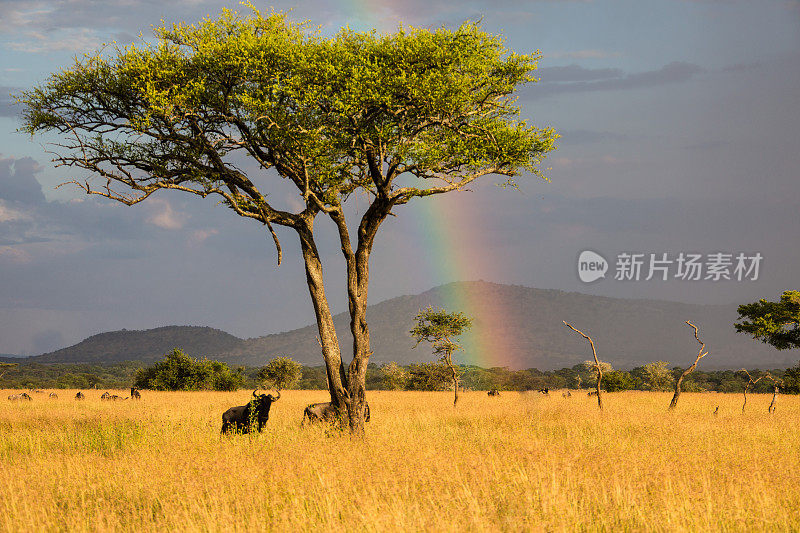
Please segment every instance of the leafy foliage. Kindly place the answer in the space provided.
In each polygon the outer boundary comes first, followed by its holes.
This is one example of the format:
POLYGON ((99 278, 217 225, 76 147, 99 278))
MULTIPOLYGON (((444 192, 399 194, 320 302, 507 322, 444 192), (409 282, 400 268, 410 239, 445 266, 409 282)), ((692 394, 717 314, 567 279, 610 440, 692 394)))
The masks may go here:
POLYGON ((662 361, 650 363, 643 366, 642 371, 644 383, 648 390, 659 391, 664 391, 669 390, 673 386, 674 380, 673 374, 668 367, 669 363, 662 361))
POLYGON ((738 307, 739 318, 741 322, 734 324, 737 332, 749 334, 754 338, 771 345, 779 350, 795 348, 800 348, 800 291, 790 291, 783 292, 778 302, 770 302, 764 299, 751 304, 743 304, 738 307))
POLYGON ((436 309, 429 305, 425 310, 421 310, 414 318, 416 325, 410 332, 413 337, 417 339, 417 345, 423 341, 431 343, 433 348, 433 354, 437 356, 443 361, 449 364, 453 353, 463 348, 452 339, 472 327, 472 320, 462 313, 449 313, 442 309, 436 309))
POLYGON ((447 386, 452 380, 450 370, 445 364, 439 363, 422 363, 420 364, 412 364, 408 366, 409 378, 407 388, 410 390, 434 391, 445 390, 447 386))
POLYGON ((266 384, 270 384, 279 390, 293 387, 302 377, 303 365, 287 357, 275 357, 268 364, 260 369, 258 373, 258 378, 266 384))
POLYGON ((405 388, 409 380, 409 372, 407 371, 395 362, 391 362, 381 368, 384 378, 384 382, 388 390, 401 390, 405 388))
POLYGON ((177 347, 161 361, 151 366, 140 369, 136 374, 134 383, 136 387, 154 390, 181 390, 185 391, 209 389, 218 390, 235 390, 241 387, 245 381, 240 373, 232 372, 226 363, 206 359, 200 360, 193 359, 177 347))

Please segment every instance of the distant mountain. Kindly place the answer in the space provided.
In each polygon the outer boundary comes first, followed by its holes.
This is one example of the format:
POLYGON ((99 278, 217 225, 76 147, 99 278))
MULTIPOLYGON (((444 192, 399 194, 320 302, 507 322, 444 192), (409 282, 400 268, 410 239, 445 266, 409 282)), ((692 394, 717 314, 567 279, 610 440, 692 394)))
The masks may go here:
POLYGON ((207 327, 181 326, 168 326, 147 330, 124 330, 98 334, 90 337, 75 345, 52 352, 27 358, 25 362, 50 363, 106 363, 132 360, 153 361, 162 358, 164 354, 178 347, 194 357, 210 356, 231 351, 240 344, 242 340, 223 331, 207 327))
MULTIPOLYGON (((711 352, 700 364, 709 369, 749 367, 780 368, 794 365, 800 357, 799 350, 778 351, 735 331, 732 325, 737 318, 736 305, 706 306, 663 301, 618 299, 577 293, 482 282, 453 282, 413 296, 402 296, 369 306, 367 314, 373 351, 371 361, 379 364, 394 361, 403 364, 432 360, 430 346, 423 345, 413 348, 415 343, 409 334, 413 316, 422 308, 431 305, 464 312, 474 318, 473 330, 462 338, 465 349, 456 356, 457 361, 484 366, 507 366, 514 369, 535 367, 544 370, 573 366, 592 357, 589 345, 584 339, 564 326, 563 319, 593 337, 600 358, 613 364, 615 368, 629 368, 653 361, 663 360, 677 366, 687 365, 694 360, 699 348, 691 328, 684 323, 688 319, 700 328, 700 335, 711 352)), ((152 361, 177 346, 195 357, 209 357, 235 364, 259 366, 278 355, 286 355, 306 365, 323 364, 315 325, 311 325, 296 330, 244 340, 212 328, 174 326, 143 331, 123 331, 95 335, 74 346, 27 359, 38 362, 108 362, 134 359, 152 361)), ((346 362, 352 341, 349 333, 349 316, 341 312, 334 319, 346 362)))
POLYGON ((11 354, 0 354, 0 362, 20 362, 21 360, 24 356, 20 356, 11 354))

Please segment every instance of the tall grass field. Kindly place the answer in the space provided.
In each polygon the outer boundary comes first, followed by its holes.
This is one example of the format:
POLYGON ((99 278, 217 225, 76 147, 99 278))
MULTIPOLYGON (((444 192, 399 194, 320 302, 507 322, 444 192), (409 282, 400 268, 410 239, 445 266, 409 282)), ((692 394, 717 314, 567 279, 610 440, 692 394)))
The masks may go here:
POLYGON ((766 412, 772 395, 749 394, 746 412, 742 414, 742 394, 684 393, 675 412, 666 412, 672 394, 634 391, 604 395, 604 411, 598 412, 596 400, 576 391, 567 399, 557 390, 549 394, 506 392, 492 399, 483 392, 464 392, 454 410, 451 392, 369 392, 372 418, 363 441, 323 427, 300 427, 303 409, 309 403, 329 400, 326 391, 283 391, 262 434, 221 437, 221 412, 249 401, 250 392, 142 392, 142 401, 100 402, 101 391, 88 391, 85 402, 74 401, 76 391, 58 390, 58 400, 34 392, 33 401, 12 403, 5 398, 14 391, 3 390, 0 397, 0 531, 716 531, 800 531, 800 396, 779 396, 775 414, 766 412))

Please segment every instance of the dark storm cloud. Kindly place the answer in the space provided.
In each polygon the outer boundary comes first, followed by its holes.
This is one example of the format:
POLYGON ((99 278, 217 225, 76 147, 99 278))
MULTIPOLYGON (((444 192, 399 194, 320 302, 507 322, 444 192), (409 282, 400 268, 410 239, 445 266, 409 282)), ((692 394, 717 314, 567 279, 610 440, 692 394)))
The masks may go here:
POLYGON ((530 85, 521 91, 522 96, 529 98, 536 98, 569 92, 581 92, 626 90, 651 87, 689 81, 696 75, 706 71, 701 67, 691 63, 676 61, 668 64, 659 69, 637 73, 626 74, 619 69, 604 68, 600 69, 590 69, 575 65, 564 67, 546 67, 540 68, 535 72, 540 81, 534 85, 530 85))

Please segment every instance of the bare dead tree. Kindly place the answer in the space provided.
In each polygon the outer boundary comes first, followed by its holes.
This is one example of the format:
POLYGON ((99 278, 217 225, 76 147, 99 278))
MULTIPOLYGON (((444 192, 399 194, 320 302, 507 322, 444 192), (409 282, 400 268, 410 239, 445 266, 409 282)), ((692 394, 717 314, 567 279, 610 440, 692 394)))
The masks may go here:
POLYGON ((595 346, 591 337, 578 330, 564 320, 563 322, 565 325, 582 336, 589 341, 594 359, 594 367, 596 374, 596 391, 599 409, 603 410, 601 391, 602 370, 600 362, 596 354, 595 346))
POLYGON ((776 398, 779 391, 779 388, 783 386, 783 380, 777 379, 772 376, 768 371, 765 376, 765 377, 772 381, 773 387, 773 396, 770 404, 767 411, 771 414, 775 411, 776 398))
POLYGON ((753 386, 759 381, 766 376, 761 376, 756 379, 755 380, 747 370, 743 368, 739 371, 747 375, 748 379, 748 383, 745 385, 744 392, 744 400, 742 409, 742 413, 744 414, 747 401, 747 393, 749 389, 753 386))
POLYGON ((684 322, 694 329, 694 334, 696 339, 701 346, 696 359, 693 364, 682 373, 676 382, 675 391, 674 395, 670 403, 668 410, 674 410, 677 404, 681 391, 681 385, 684 378, 695 370, 700 360, 710 352, 704 352, 705 347, 705 343, 700 340, 698 336, 698 328, 688 320, 684 322))

